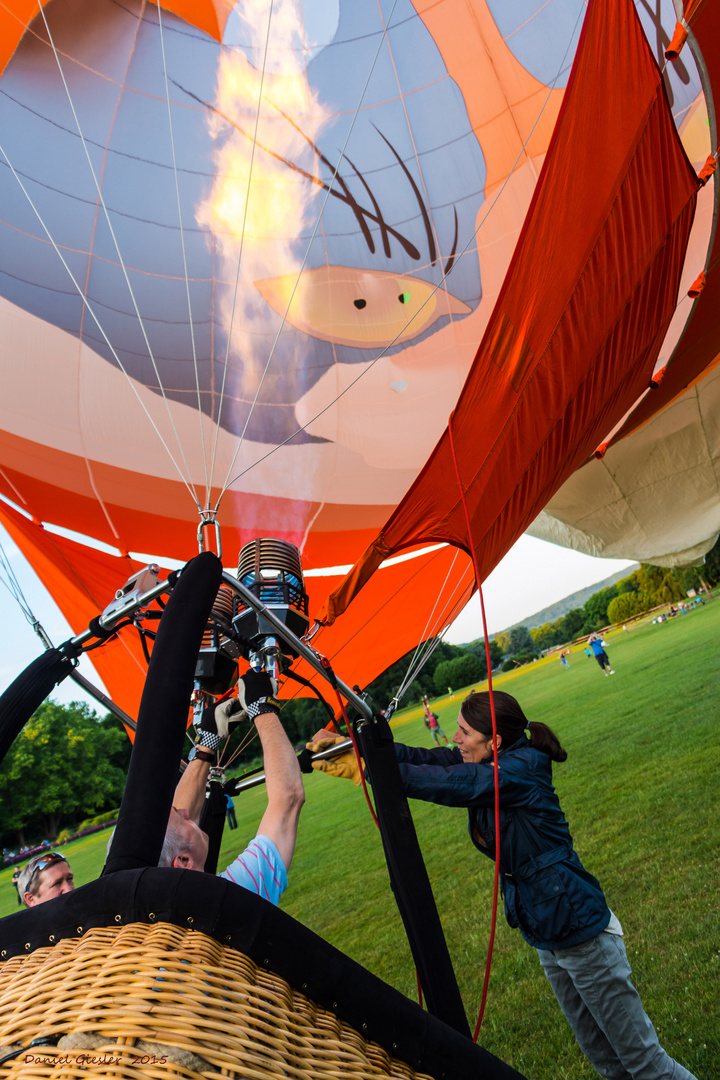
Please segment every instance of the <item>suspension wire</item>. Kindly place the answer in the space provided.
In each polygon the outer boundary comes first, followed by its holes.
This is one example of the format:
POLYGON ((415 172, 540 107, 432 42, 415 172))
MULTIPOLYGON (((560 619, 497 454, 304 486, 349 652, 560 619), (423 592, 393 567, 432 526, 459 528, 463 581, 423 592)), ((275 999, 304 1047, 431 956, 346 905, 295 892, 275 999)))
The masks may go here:
MULTIPOLYGON (((460 551, 456 550, 453 560, 448 570, 444 581, 439 590, 433 607, 414 653, 408 665, 407 671, 393 700, 399 703, 409 685, 420 673, 438 646, 447 628, 446 626, 438 633, 431 635, 429 630, 440 600, 459 555, 460 551)), ((439 622, 442 618, 448 603, 458 586, 457 584, 455 589, 446 602, 443 610, 438 617, 439 622)))
MULTIPOLYGON (((380 614, 385 608, 403 589, 411 584, 414 578, 422 568, 418 568, 414 575, 407 581, 399 585, 395 592, 390 596, 359 626, 347 632, 353 637, 365 630, 376 616, 380 614)), ((459 582, 446 602, 444 608, 447 612, 446 617, 448 625, 455 618, 458 607, 466 602, 462 596, 453 602, 453 606, 447 610, 457 590, 460 586, 459 582)), ((348 639, 337 645, 332 656, 336 659, 348 643, 348 639)), ((463 579, 467 571, 462 574, 463 579)))
POLYGON ((166 410, 188 478, 185 482, 198 509, 200 505, 191 474, 160 375, 155 358, 135 296, 110 217, 87 145, 64 73, 61 61, 54 42, 42 4, 40 11, 56 61, 58 69, 95 186, 100 204, 110 233, 135 313, 165 406, 166 410))
MULTIPOLYGON (((443 608, 436 621, 436 626, 442 625, 440 630, 433 633, 428 634, 429 620, 419 644, 416 649, 405 676, 393 699, 397 706, 404 695, 408 687, 426 665, 441 642, 455 616, 457 607, 459 602, 465 602, 462 597, 448 610, 467 573, 467 569, 457 581, 450 595, 445 601, 443 608)), ((439 591, 435 607, 439 601, 452 569, 452 565, 439 591)), ((453 561, 453 567, 459 553, 458 551, 453 561)))
POLYGON ((161 11, 161 0, 157 0, 157 8, 159 31, 168 114, 168 120, 178 214, 189 323, 200 427, 200 437, 205 478, 206 495, 205 504, 209 508, 210 496, 210 484, 206 449, 196 344, 192 311, 189 277, 177 164, 175 141, 171 107, 163 26, 161 11))
MULTIPOLYGON (((456 614, 458 604, 456 603, 444 619, 444 624, 438 632, 428 638, 418 646, 417 652, 424 646, 423 650, 418 657, 417 663, 412 671, 409 669, 393 700, 398 704, 410 684, 420 673, 424 667, 429 661, 440 643, 444 641, 444 636, 456 614)), ((451 595, 445 603, 444 610, 447 610, 448 605, 460 586, 462 577, 455 587, 451 595)), ((465 603, 464 599, 460 598, 460 602, 465 603)))
POLYGON ((227 747, 221 747, 218 752, 219 765, 224 769, 230 768, 237 758, 254 742, 257 737, 257 730, 251 722, 248 732, 242 737, 233 751, 226 760, 223 760, 224 752, 227 747))
MULTIPOLYGON (((54 648, 52 640, 33 612, 25 596, 7 555, 0 540, 0 581, 14 597, 27 621, 41 641, 46 651, 54 648), (1 576, 5 573, 7 581, 1 576)), ((127 727, 134 731, 136 727, 135 721, 116 705, 114 701, 90 682, 76 667, 70 673, 70 678, 97 702, 101 704, 127 727)), ((85 647, 84 653, 91 651, 85 647)))
MULTIPOLYGON (((430 634, 430 627, 435 615, 440 599, 457 560, 458 554, 457 549, 436 598, 433 607, 427 620, 418 644, 408 667, 407 681, 410 681, 410 672, 413 668, 416 659, 422 651, 426 651, 430 634)), ((442 612, 438 617, 442 619, 442 612)), ((400 688, 404 688, 404 681, 400 688)))
MULTIPOLYGON (((431 290, 429 294, 417 310, 391 340, 346 387, 304 424, 298 426, 295 431, 258 458, 224 485, 221 495, 231 486, 307 429, 328 411, 364 377, 395 345, 410 324, 433 299, 438 289, 445 288, 448 274, 443 268, 440 280, 431 290)), ((456 262, 466 255, 477 238, 484 224, 489 218, 523 156, 550 100, 565 63, 575 31, 580 20, 581 7, 566 49, 552 83, 548 87, 548 92, 532 126, 503 182, 497 191, 487 211, 479 225, 475 229, 464 246, 457 254, 456 262)), ((229 468, 228 476, 237 457, 237 451, 229 468)), ((283 320, 283 324, 291 304, 288 303, 283 320)), ((321 209, 321 215, 327 201, 328 193, 321 209)), ((342 160, 347 139, 339 160, 342 160)), ((338 174, 339 162, 333 178, 338 174)), ((392 18, 392 11, 387 21, 392 18)))
POLYGON ((1 541, 0 542, 0 581, 16 600, 26 620, 34 628, 41 626, 35 617, 22 589, 1 541))
POLYGON ((75 277, 29 193, 9 158, 1 143, 0 151, 35 215, 49 242, 55 251, 77 292, 121 371, 125 376, 142 409, 167 453, 179 476, 195 503, 199 507, 195 493, 184 476, 173 454, 144 402, 133 380, 129 375, 122 361, 107 335, 84 292, 75 277))
MULTIPOLYGON (((225 355, 212 456, 210 474, 211 483, 214 475, 216 456, 219 442, 220 422, 222 411, 235 315, 246 227, 260 118, 269 46, 274 0, 270 0, 261 74, 251 151, 239 247, 225 355)), ((217 512, 220 500, 224 492, 223 488, 214 511, 217 512)), ((210 488, 208 488, 208 509, 210 505, 210 488)))
MULTIPOLYGON (((313 231, 307 243, 306 250, 273 342, 262 377, 254 398, 239 441, 227 471, 225 481, 216 505, 216 511, 225 492, 239 477, 245 474, 245 470, 232 480, 228 480, 243 443, 246 432, 261 390, 287 319, 289 311, 314 242, 343 159, 373 73, 378 60, 383 43, 387 40, 387 28, 384 28, 375 54, 357 104, 333 174, 324 195, 313 231)), ((393 5, 387 20, 388 24, 392 19, 398 0, 393 0, 393 5)), ((273 449, 278 449, 290 440, 286 439, 273 449)), ((301 427, 291 438, 305 428, 301 427)))
POLYGON ((440 632, 429 638, 422 640, 416 651, 405 675, 393 698, 394 703, 398 706, 408 688, 421 672, 443 640, 448 627, 444 627, 440 632))
POLYGON ((460 476, 452 433, 452 414, 448 422, 449 441, 453 463, 466 521, 468 540, 473 562, 478 593, 480 598, 488 675, 488 690, 492 724, 494 791, 495 857, 493 901, 490 933, 480 1009, 473 1039, 476 1043, 483 1021, 487 998, 496 928, 499 888, 500 852, 500 815, 499 774, 496 715, 493 690, 489 639, 481 578, 470 518, 465 493, 460 476))

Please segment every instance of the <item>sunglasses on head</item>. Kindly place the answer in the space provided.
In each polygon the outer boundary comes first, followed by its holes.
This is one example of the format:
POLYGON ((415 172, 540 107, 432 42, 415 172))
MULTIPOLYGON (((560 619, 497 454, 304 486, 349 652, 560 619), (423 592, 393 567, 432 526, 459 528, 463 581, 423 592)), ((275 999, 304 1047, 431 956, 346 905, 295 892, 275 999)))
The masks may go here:
POLYGON ((57 852, 50 852, 37 863, 34 868, 28 882, 28 889, 37 874, 49 866, 59 861, 67 862, 67 861, 63 855, 57 852))

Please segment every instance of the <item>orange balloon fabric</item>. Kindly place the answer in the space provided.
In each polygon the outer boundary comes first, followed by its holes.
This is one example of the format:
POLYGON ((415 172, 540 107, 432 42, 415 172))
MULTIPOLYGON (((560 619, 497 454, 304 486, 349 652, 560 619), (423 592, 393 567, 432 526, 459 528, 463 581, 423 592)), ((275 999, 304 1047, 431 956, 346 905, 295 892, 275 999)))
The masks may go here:
MULTIPOLYGON (((321 630, 312 643, 331 662, 338 677, 351 686, 357 683, 364 686, 388 665, 388 655, 394 659, 418 646, 418 624, 425 627, 424 637, 435 633, 457 616, 473 591, 473 579, 467 556, 445 547, 383 569, 346 618, 334 628, 321 630)), ((98 551, 53 534, 0 502, 0 520, 53 596, 76 634, 81 634, 112 599, 116 591, 141 565, 133 560, 98 551)), ((130 627, 91 654, 92 662, 113 698, 131 717, 136 717, 147 668, 137 634, 130 627)), ((306 579, 311 612, 319 607, 328 590, 338 584, 342 575, 306 579)), ((298 661, 293 669, 315 683, 326 697, 330 688, 306 662, 298 661)), ((290 697, 309 693, 287 680, 281 696, 290 697)))
POLYGON ((329 625, 343 612, 386 557, 412 544, 444 541, 475 552, 481 580, 491 571, 566 478, 591 455, 603 437, 649 385, 658 351, 673 312, 699 185, 675 132, 659 73, 630 0, 590 5, 568 90, 538 186, 500 296, 448 428, 405 498, 320 614, 329 625), (468 535, 460 484, 469 510, 472 536, 468 535))

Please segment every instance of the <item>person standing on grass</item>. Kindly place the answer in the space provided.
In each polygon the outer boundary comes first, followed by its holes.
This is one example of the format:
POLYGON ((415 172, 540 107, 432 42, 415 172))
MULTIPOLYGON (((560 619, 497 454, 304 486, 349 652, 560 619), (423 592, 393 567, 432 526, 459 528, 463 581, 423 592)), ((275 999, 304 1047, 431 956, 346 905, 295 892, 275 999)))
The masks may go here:
MULTIPOLYGON (((552 782, 552 762, 564 762, 568 756, 553 731, 544 723, 528 722, 517 700, 500 690, 493 694, 496 719, 500 812, 500 876, 506 919, 537 951, 541 965, 581 1049, 600 1076, 613 1080, 696 1080, 690 1072, 666 1054, 631 982, 621 924, 608 906, 598 880, 585 869, 575 851, 569 829, 552 782)), ((406 796, 444 805, 468 808, 470 838, 478 852, 495 860, 495 781, 491 706, 489 692, 472 693, 462 702, 453 748, 428 749, 395 744, 406 796)), ((315 735, 312 746, 338 737, 325 730, 315 735)), ((325 762, 314 762, 312 767, 322 769, 325 762)))
POLYGON ((591 650, 605 676, 613 675, 615 672, 610 666, 610 660, 604 648, 604 644, 598 636, 594 634, 587 640, 591 650))
POLYGON ((430 712, 429 717, 429 723, 430 731, 433 737, 435 744, 439 746, 442 738, 446 747, 449 745, 447 737, 439 724, 439 716, 433 712, 430 712))
POLYGON ((440 739, 444 740, 445 746, 449 745, 447 737, 439 724, 439 717, 429 707, 427 694, 422 699, 426 725, 429 729, 436 745, 440 746, 440 739))

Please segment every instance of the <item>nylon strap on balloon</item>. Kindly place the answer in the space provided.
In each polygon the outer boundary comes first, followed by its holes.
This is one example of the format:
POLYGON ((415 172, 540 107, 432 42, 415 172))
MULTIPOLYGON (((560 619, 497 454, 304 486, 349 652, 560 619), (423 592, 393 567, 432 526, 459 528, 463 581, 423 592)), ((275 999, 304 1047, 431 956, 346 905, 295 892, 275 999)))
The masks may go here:
POLYGON ((496 717, 492 684, 492 668, 484 600, 475 546, 473 540, 471 522, 457 463, 452 432, 452 415, 448 422, 449 443, 454 467, 466 520, 468 541, 473 562, 476 582, 481 608, 488 679, 488 689, 491 712, 493 741, 495 839, 495 870, 491 926, 481 1003, 473 1039, 476 1043, 483 1020, 487 998, 496 927, 499 887, 500 849, 500 825, 499 776, 496 717))
MULTIPOLYGON (((333 684, 347 731, 352 742, 358 766, 359 772, 366 801, 372 817, 378 830, 381 831, 378 819, 368 792, 364 774, 363 764, 352 726, 349 722, 344 703, 341 697, 338 689, 336 683, 333 684)), ((418 999, 418 1003, 423 1009, 423 996, 420 978, 418 970, 415 970, 418 999)))

